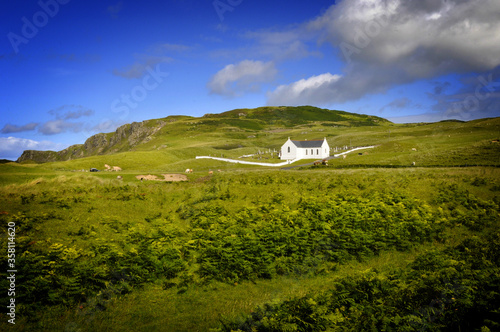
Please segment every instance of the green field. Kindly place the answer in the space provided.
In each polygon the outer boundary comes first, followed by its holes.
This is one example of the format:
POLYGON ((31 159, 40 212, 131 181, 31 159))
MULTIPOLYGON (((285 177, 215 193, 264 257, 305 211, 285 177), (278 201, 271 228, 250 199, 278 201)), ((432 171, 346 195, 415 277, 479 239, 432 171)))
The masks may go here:
MULTIPOLYGON (((462 122, 398 125, 369 117, 350 119, 350 113, 336 113, 336 119, 301 108, 302 117, 315 118, 308 120, 263 107, 264 115, 242 109, 202 118, 182 118, 177 120, 193 127, 191 138, 178 127, 162 127, 166 132, 132 149, 65 161, 38 164, 29 162, 0 164, 0 218, 3 224, 1 248, 8 249, 7 225, 15 223, 16 308, 15 325, 9 324, 5 309, 0 314, 0 330, 29 331, 437 331, 490 331, 500 330, 500 213, 500 144, 500 118, 462 122), (195 155, 223 155, 232 158, 261 151, 260 160, 274 161, 269 151, 279 148, 289 135, 296 140, 327 137, 330 147, 378 145, 372 149, 330 161, 329 166, 301 167, 289 170, 221 163, 214 160, 194 159, 195 155), (138 181, 136 175, 181 173, 187 168, 195 169, 186 182, 138 181), (123 172, 79 172, 94 167, 102 169, 104 164, 121 166, 123 172)), ((7 255, 3 255, 0 288, 9 290, 7 255)), ((0 301, 5 308, 10 298, 3 290, 0 301)))

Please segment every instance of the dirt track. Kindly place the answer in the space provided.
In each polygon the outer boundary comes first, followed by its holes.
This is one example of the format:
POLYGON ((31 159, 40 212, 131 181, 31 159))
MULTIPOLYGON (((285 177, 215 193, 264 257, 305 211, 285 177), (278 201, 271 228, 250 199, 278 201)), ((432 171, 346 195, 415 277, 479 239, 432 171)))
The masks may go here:
POLYGON ((139 180, 164 181, 171 182, 185 181, 189 181, 186 175, 182 174, 162 174, 163 178, 163 179, 158 177, 154 175, 139 175, 135 177, 139 180))

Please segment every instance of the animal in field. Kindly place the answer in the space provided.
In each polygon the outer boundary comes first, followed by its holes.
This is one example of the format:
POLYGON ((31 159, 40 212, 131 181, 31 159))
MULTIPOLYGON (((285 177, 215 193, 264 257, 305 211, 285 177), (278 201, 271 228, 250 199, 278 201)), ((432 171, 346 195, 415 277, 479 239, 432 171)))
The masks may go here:
POLYGON ((344 159, 346 159, 346 155, 344 153, 343 158, 344 159))
POLYGON ((118 181, 119 180, 122 180, 124 178, 121 176, 117 176, 118 181))
POLYGON ((106 170, 106 171, 110 171, 111 169, 111 167, 107 164, 104 165, 104 166, 106 170))
POLYGON ((322 165, 328 166, 328 160, 324 159, 323 159, 321 163, 322 163, 322 165))
POLYGON ((185 170, 185 173, 193 173, 193 169, 189 169, 189 168, 185 170))
POLYGON ((213 175, 213 171, 209 171, 208 175, 209 173, 209 175, 213 175))
POLYGON ((121 168, 117 166, 113 166, 112 169, 112 171, 122 171, 122 169, 121 168))
POLYGON ((313 165, 316 166, 322 165, 321 164, 321 162, 319 161, 315 161, 313 165))

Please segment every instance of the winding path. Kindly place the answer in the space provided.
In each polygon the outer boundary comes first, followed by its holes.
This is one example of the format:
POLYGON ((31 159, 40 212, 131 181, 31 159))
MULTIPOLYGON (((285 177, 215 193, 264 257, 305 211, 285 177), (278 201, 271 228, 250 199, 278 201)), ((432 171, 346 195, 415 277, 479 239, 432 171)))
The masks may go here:
MULTIPOLYGON (((210 159, 228 162, 232 163, 243 164, 262 166, 273 167, 280 167, 284 166, 289 165, 297 161, 302 160, 300 159, 289 160, 279 163, 267 163, 255 162, 240 160, 226 158, 206 156, 196 156, 196 159, 210 159)), ((356 148, 325 158, 327 160, 340 157, 340 156, 359 150, 373 148, 376 146, 367 146, 365 147, 360 147, 356 148)), ((286 167, 282 168, 285 170, 290 169, 297 167, 309 166, 314 164, 314 161, 309 163, 300 165, 286 167)))
MULTIPOLYGON (((335 154, 326 158, 322 159, 323 160, 329 160, 333 159, 338 158, 343 155, 359 150, 371 148, 375 148, 377 146, 369 146, 365 147, 360 147, 356 148, 337 154, 335 154)), ((282 170, 287 170, 299 167, 302 167, 314 165, 315 161, 312 162, 304 164, 291 166, 282 168, 282 170)))

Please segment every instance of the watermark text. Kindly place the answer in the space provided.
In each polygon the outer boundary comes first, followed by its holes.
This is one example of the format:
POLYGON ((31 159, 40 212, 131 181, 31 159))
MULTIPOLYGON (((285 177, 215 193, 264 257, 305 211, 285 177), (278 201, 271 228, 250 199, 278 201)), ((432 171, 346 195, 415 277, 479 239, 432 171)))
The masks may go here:
POLYGON ((10 299, 7 306, 7 316, 9 317, 8 322, 15 325, 16 311, 16 292, 16 272, 17 274, 16 265, 15 255, 16 249, 16 244, 15 239, 16 233, 15 222, 9 222, 7 231, 8 235, 7 258, 8 258, 7 267, 8 265, 7 274, 7 280, 9 280, 9 284, 7 294, 10 299))
POLYGON ((13 32, 8 32, 7 37, 15 53, 19 53, 19 46, 22 44, 26 44, 37 35, 40 29, 46 26, 51 18, 55 17, 59 13, 60 5, 64 5, 70 2, 70 0, 41 0, 37 2, 41 9, 33 14, 34 15, 30 19, 25 16, 21 18, 22 23, 21 33, 17 34, 13 32))

